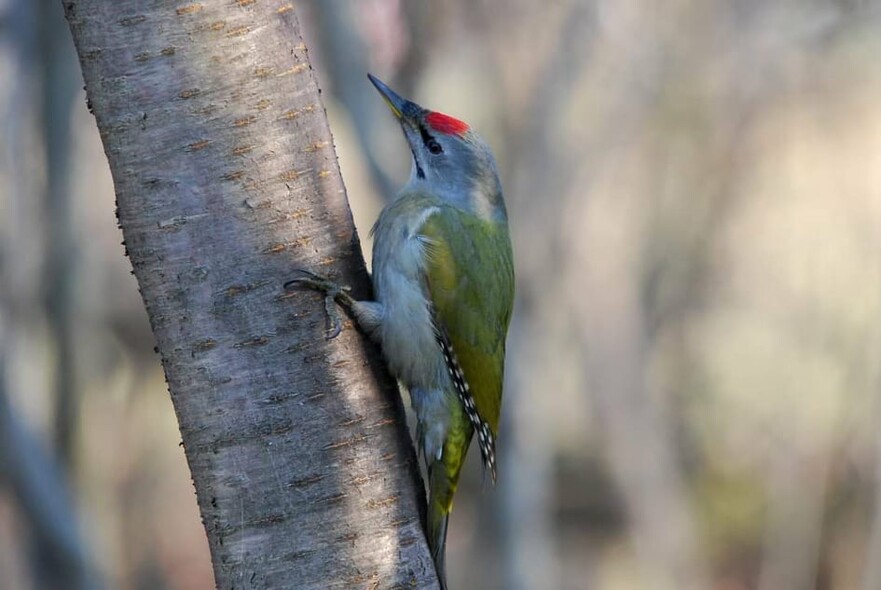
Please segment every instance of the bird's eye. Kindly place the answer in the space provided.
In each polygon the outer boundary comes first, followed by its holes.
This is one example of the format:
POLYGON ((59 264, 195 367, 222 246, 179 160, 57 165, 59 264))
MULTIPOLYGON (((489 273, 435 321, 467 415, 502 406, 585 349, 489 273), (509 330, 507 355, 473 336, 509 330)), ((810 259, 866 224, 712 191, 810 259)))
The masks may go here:
POLYGON ((427 147, 430 153, 436 155, 443 153, 443 147, 434 139, 429 139, 426 144, 427 147))

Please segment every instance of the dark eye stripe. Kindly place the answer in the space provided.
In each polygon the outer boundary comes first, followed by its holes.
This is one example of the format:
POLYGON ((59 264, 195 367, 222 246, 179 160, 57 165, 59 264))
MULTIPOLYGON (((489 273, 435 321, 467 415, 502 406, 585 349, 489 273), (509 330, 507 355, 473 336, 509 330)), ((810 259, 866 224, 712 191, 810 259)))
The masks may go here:
POLYGON ((419 125, 419 129, 420 133, 423 143, 427 145, 429 141, 434 139, 432 136, 423 125, 419 125))
POLYGON ((420 125, 419 128, 421 137, 424 144, 429 151, 433 154, 438 154, 443 153, 443 149, 439 142, 431 135, 423 125, 420 125))

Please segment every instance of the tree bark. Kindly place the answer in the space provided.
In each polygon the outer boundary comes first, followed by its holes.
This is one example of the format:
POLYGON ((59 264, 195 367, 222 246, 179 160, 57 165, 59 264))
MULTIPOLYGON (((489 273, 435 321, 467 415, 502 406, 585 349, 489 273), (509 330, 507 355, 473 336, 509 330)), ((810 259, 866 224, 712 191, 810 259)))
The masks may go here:
POLYGON ((285 0, 146 2, 142 0, 64 0, 64 4, 82 66, 90 105, 96 118, 115 183, 119 221, 161 355, 209 541, 218 588, 437 588, 437 583, 421 524, 422 488, 399 397, 376 352, 350 325, 333 341, 324 340, 325 314, 320 295, 307 291, 286 295, 280 286, 296 267, 310 268, 353 286, 356 296, 366 296, 369 285, 318 90, 299 31, 294 5, 285 0))

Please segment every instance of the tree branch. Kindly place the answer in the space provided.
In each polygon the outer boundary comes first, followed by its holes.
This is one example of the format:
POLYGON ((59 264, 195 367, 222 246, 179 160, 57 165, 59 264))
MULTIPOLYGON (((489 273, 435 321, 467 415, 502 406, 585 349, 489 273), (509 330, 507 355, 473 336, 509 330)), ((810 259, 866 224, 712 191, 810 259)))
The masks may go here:
POLYGON ((96 117, 115 184, 120 225, 157 340, 209 540, 216 581, 219 588, 437 588, 437 583, 419 518, 423 500, 413 449, 406 429, 401 401, 375 350, 352 328, 330 342, 323 339, 325 317, 319 294, 307 292, 285 295, 280 286, 296 266, 315 269, 352 285, 357 296, 366 296, 368 282, 320 97, 300 35, 293 3, 265 0, 170 2, 65 0, 65 8, 83 68, 90 103, 96 117))

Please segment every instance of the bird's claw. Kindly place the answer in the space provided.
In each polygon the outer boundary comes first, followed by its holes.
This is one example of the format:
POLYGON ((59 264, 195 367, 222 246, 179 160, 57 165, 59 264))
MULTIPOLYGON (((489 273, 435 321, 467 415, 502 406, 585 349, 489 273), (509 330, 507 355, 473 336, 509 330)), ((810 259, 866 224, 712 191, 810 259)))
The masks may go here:
POLYGON ((336 302, 346 305, 353 301, 349 294, 351 290, 349 286, 341 286, 327 278, 303 269, 298 269, 294 271, 300 275, 286 282, 283 287, 289 291, 301 286, 325 293, 324 304, 327 317, 327 326, 324 337, 328 340, 336 338, 342 332, 342 320, 336 302))
POLYGON ((304 286, 311 289, 325 292, 334 288, 335 284, 325 277, 304 269, 296 269, 294 278, 284 283, 284 289, 290 291, 295 289, 300 286, 304 286))
POLYGON ((325 310, 327 317, 327 326, 325 332, 325 340, 331 340, 337 337, 342 332, 342 320, 338 309, 335 303, 334 295, 330 293, 327 293, 324 300, 325 310))

